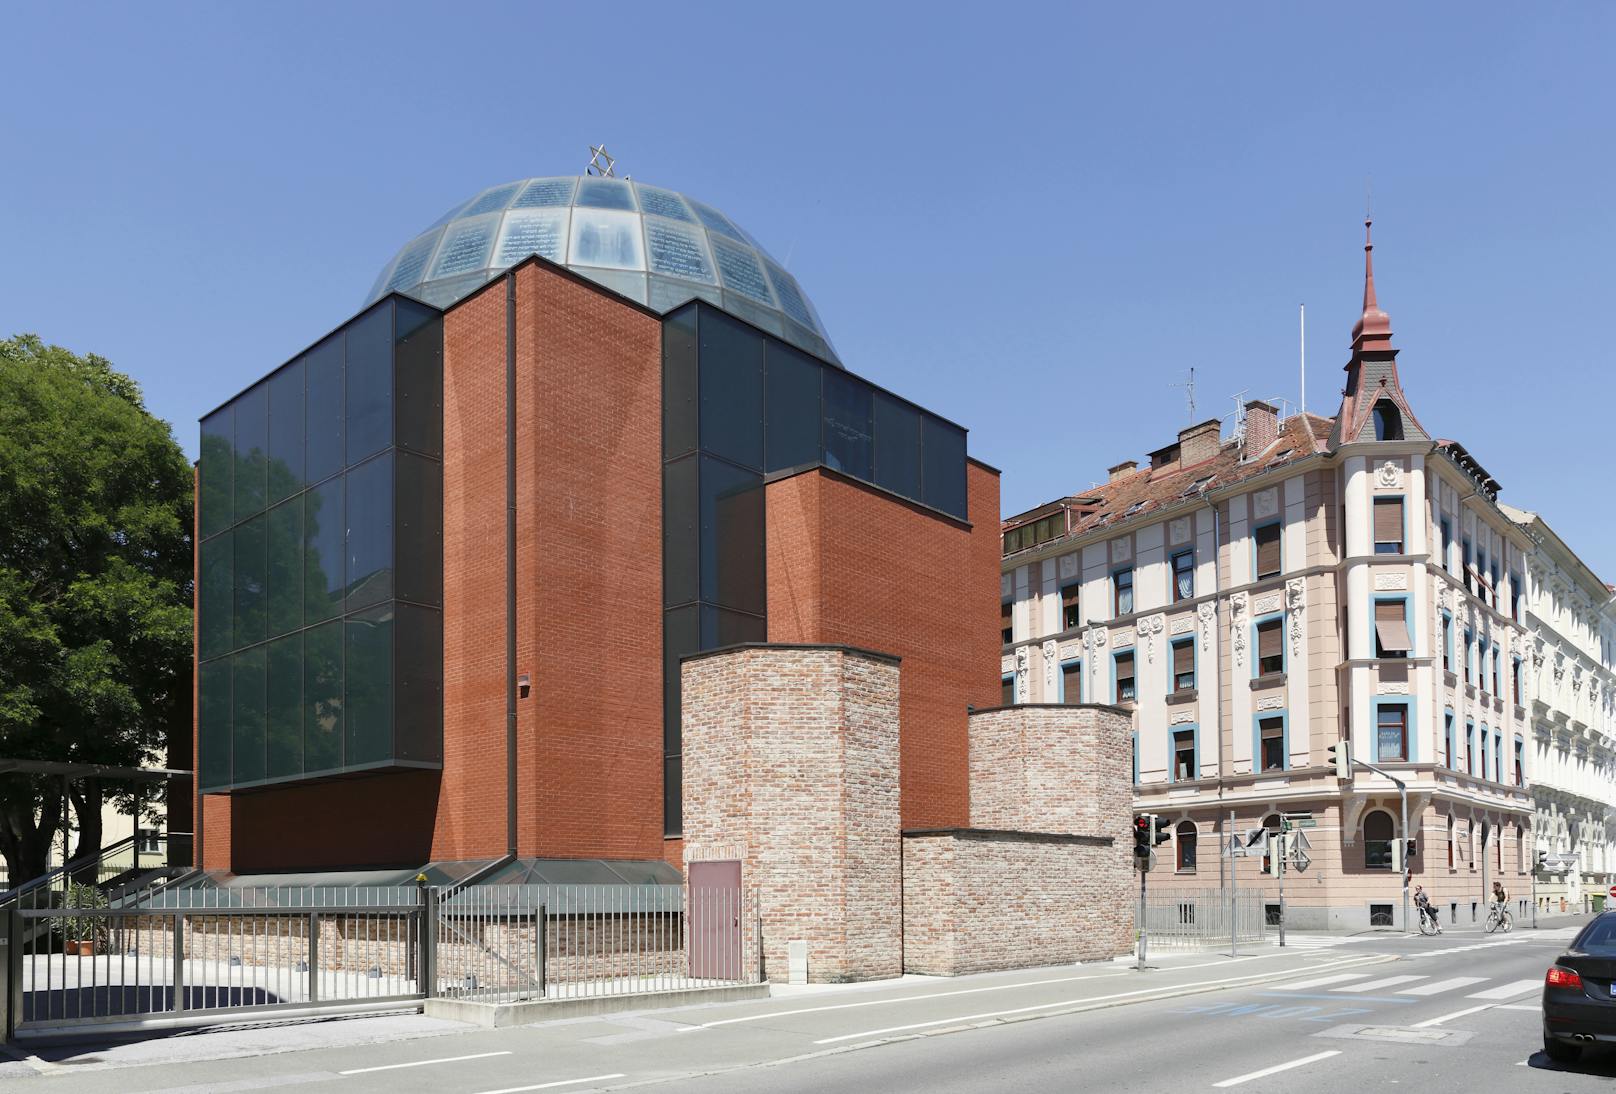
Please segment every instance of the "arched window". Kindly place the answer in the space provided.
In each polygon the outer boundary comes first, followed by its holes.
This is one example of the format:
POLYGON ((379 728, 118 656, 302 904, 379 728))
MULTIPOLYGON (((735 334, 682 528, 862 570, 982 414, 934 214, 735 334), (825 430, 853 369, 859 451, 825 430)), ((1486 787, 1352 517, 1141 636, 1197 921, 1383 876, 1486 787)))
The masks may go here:
POLYGON ((1447 865, 1450 870, 1455 869, 1455 822, 1453 817, 1449 816, 1447 822, 1447 865))
POLYGON ((1394 823, 1391 815, 1379 809, 1367 814, 1362 823, 1365 869, 1393 870, 1393 847, 1394 823))
POLYGON ((1516 869, 1517 873, 1524 874, 1527 868, 1523 837, 1524 833, 1522 824, 1518 821, 1515 827, 1515 847, 1516 869))
POLYGON ((1277 842, 1281 828, 1281 819, 1278 813, 1273 813, 1264 818, 1262 826, 1268 830, 1270 853, 1263 856, 1262 863, 1262 873, 1271 875, 1274 871, 1272 853, 1277 847, 1277 842))
POLYGON ((1389 399, 1381 399, 1374 405, 1373 412, 1375 439, 1379 441, 1400 440, 1404 439, 1400 413, 1396 405, 1389 399))
POLYGON ((1177 869, 1181 872, 1196 872, 1197 828, 1193 822, 1183 821, 1176 828, 1177 846, 1177 869))

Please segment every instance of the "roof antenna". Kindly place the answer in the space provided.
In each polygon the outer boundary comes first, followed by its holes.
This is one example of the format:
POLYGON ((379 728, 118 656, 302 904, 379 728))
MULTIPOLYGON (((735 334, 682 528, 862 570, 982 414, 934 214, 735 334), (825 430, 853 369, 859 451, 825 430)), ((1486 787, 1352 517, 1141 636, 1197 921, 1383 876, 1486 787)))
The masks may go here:
POLYGON ((1194 366, 1188 369, 1188 376, 1186 381, 1182 383, 1170 383, 1169 387, 1181 387, 1185 389, 1189 418, 1189 424, 1196 424, 1195 373, 1194 366))
POLYGON ((1237 442, 1243 441, 1245 435, 1246 421, 1246 399, 1249 389, 1244 389, 1230 396, 1235 404, 1235 409, 1231 439, 1237 442))
POLYGON ((589 146, 592 154, 589 164, 586 170, 586 174, 602 177, 615 177, 615 159, 607 151, 603 142, 600 146, 589 146))
POLYGON ((1306 414, 1306 367, 1305 344, 1305 304, 1299 304, 1300 320, 1300 413, 1305 420, 1306 414))

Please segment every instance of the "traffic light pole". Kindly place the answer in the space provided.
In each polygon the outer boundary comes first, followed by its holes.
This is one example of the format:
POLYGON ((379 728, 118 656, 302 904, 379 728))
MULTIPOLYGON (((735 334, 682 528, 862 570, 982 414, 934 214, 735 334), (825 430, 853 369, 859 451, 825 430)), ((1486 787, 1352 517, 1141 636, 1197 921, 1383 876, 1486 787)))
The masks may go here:
POLYGON ((1407 783, 1388 772, 1367 762, 1352 756, 1352 763, 1379 774, 1393 782, 1398 788, 1400 796, 1401 830, 1401 837, 1403 841, 1402 866, 1402 913, 1403 933, 1409 934, 1409 893, 1410 867, 1408 849, 1409 832, 1408 825, 1407 783))
POLYGON ((1237 867, 1238 857, 1233 852, 1232 841, 1236 838, 1234 834, 1235 815, 1232 809, 1229 814, 1229 838, 1231 845, 1229 857, 1230 871, 1230 887, 1231 907, 1230 911, 1231 935, 1231 958, 1238 957, 1237 944, 1237 917, 1238 913, 1237 890, 1237 867))
POLYGON ((1285 916, 1284 885, 1285 861, 1288 841, 1289 821, 1281 819, 1280 843, 1278 851, 1274 858, 1278 883, 1279 917, 1278 945, 1282 948, 1286 946, 1285 935, 1285 916))
POLYGON ((1145 970, 1148 936, 1148 924, 1146 914, 1146 880, 1148 876, 1148 858, 1144 863, 1145 868, 1139 870, 1140 880, 1139 915, 1139 936, 1137 950, 1137 968, 1140 972, 1145 970))

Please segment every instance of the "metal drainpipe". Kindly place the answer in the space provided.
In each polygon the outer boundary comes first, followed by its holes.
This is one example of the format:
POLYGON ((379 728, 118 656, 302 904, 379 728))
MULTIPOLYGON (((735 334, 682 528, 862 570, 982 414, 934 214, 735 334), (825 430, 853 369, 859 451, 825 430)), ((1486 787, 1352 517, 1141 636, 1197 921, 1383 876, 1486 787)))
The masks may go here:
POLYGON ((513 272, 506 275, 506 573, 507 595, 506 618, 507 704, 506 756, 507 822, 507 854, 515 856, 517 852, 517 741, 516 540, 517 468, 516 445, 516 297, 515 276, 513 272))

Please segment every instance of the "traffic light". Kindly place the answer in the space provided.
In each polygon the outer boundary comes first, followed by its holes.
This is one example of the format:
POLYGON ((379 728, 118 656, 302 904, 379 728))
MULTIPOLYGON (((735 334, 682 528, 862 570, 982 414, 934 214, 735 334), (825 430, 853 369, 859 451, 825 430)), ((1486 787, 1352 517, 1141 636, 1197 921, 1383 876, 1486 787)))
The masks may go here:
POLYGON ((1413 859, 1417 853, 1417 840, 1413 838, 1406 839, 1406 854, 1409 859, 1413 859))
POLYGON ((1334 766, 1337 779, 1351 779, 1352 762, 1350 741, 1342 739, 1328 746, 1327 751, 1330 764, 1334 766))
POLYGON ((1152 826, 1152 846, 1159 845, 1168 841, 1171 835, 1169 825, 1166 819, 1158 815, 1150 815, 1152 826))
POLYGON ((1134 820, 1134 854, 1137 859, 1149 859, 1151 847, 1150 841, 1151 825, 1149 815, 1139 815, 1134 820))
POLYGON ((1537 854, 1537 858, 1535 870, 1539 873, 1543 873, 1546 870, 1548 853, 1540 850, 1537 854))

